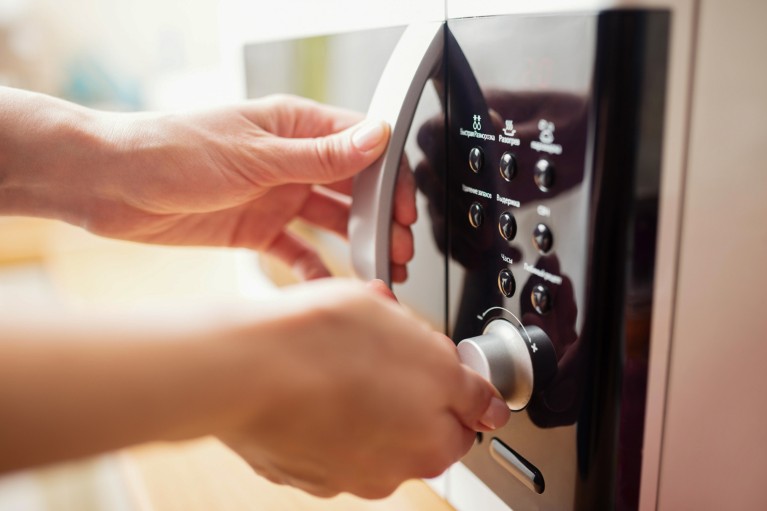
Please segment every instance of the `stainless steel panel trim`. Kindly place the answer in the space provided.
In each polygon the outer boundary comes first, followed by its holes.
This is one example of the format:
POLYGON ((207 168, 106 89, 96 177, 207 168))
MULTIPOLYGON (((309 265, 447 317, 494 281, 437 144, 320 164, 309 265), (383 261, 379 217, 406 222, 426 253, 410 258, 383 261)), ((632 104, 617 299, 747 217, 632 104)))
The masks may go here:
POLYGON ((500 440, 493 438, 490 443, 490 454, 493 459, 517 478, 520 482, 533 491, 540 494, 544 491, 544 481, 541 473, 525 460, 506 446, 500 440))

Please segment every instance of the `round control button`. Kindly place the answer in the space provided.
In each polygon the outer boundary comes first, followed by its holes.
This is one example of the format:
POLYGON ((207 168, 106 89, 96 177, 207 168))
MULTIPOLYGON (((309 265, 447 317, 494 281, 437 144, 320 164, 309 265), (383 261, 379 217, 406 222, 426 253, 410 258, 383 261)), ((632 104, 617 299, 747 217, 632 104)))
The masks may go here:
POLYGON ((505 239, 509 241, 513 240, 516 235, 517 227, 516 222, 514 216, 508 211, 501 214, 499 220, 499 229, 501 236, 505 239))
POLYGON ((552 305, 552 301, 549 289, 544 284, 537 284, 533 289, 531 293, 531 301, 534 308, 539 314, 547 314, 551 309, 552 305))
POLYGON ((470 207, 468 215, 469 221, 472 227, 476 228, 480 227, 483 222, 484 218, 484 214, 482 206, 477 202, 473 202, 470 207))
POLYGON ((553 243, 553 235, 548 226, 540 222, 535 228, 533 234, 533 243, 535 247, 540 253, 545 254, 551 250, 553 243))
POLYGON ((537 187, 542 191, 547 192, 554 186, 555 171, 554 166, 548 159, 539 159, 535 166, 534 175, 534 181, 537 187))
POLYGON ((503 319, 495 319, 484 328, 482 335, 462 340, 457 347, 458 355, 462 363, 471 368, 496 387, 512 410, 522 410, 531 399, 535 385, 534 371, 535 364, 525 337, 514 325, 503 319))
POLYGON ((474 147, 470 150, 469 159, 469 166, 473 173, 479 173, 483 165, 484 161, 484 157, 482 149, 478 147, 474 147))
POLYGON ((509 297, 513 296, 516 290, 516 283, 512 273, 510 270, 504 268, 499 272, 498 279, 498 286, 500 291, 504 296, 509 297))
POLYGON ((481 335, 465 339, 458 343, 457 350, 461 362, 478 373, 496 388, 512 410, 522 410, 529 402, 535 390, 546 388, 556 373, 557 369, 556 354, 552 343, 546 332, 534 325, 516 326, 506 319, 493 319, 484 328, 481 335))
POLYGON ((514 154, 510 152, 504 152, 502 156, 501 155, 499 170, 501 175, 503 179, 507 181, 511 181, 515 177, 517 170, 517 162, 516 158, 514 154))

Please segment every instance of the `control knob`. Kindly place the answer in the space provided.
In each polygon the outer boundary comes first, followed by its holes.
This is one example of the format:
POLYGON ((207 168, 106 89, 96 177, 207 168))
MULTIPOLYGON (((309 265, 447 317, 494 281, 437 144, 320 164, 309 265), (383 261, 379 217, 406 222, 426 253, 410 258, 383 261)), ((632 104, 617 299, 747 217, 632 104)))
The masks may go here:
POLYGON ((542 387, 551 380, 556 370, 556 357, 553 345, 545 332, 537 326, 524 327, 524 332, 505 319, 494 319, 485 326, 482 335, 465 339, 457 345, 458 355, 462 362, 493 384, 512 410, 516 411, 524 409, 531 399, 534 391, 542 387))

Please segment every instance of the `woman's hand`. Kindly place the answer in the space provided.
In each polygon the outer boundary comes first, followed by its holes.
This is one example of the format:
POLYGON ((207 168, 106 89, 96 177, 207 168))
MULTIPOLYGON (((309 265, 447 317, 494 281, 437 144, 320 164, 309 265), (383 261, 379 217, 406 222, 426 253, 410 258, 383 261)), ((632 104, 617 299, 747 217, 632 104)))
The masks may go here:
POLYGON ((495 396, 491 385, 459 362, 453 342, 427 327, 378 290, 350 281, 324 281, 296 287, 284 295, 285 310, 258 326, 259 341, 253 343, 247 328, 240 332, 253 357, 252 386, 242 389, 243 396, 254 405, 252 417, 234 430, 222 433, 222 438, 264 476, 276 482, 296 486, 314 494, 328 496, 344 491, 370 498, 387 496, 405 479, 437 476, 469 450, 478 430, 485 431, 504 425, 510 415, 507 405, 495 396))
MULTIPOLYGON (((379 158, 388 140, 388 126, 378 121, 364 121, 359 114, 291 96, 274 96, 237 105, 193 113, 133 114, 97 112, 48 97, 0 87, 0 212, 59 218, 107 237, 164 244, 245 247, 270 253, 286 262, 305 279, 330 275, 315 250, 285 229, 292 220, 299 219, 346 237, 353 176, 379 158)), ((396 192, 392 233, 392 276, 395 281, 405 280, 405 264, 413 257, 413 241, 410 226, 416 220, 415 187, 410 172, 402 172, 396 192)))
POLYGON ((188 439, 215 433, 264 476, 322 496, 346 491, 366 497, 383 497, 408 478, 437 476, 470 448, 476 431, 502 426, 509 418, 509 409, 485 380, 460 364, 454 346, 446 337, 432 331, 390 298, 381 283, 371 288, 353 280, 325 279, 285 289, 266 303, 236 303, 215 311, 210 308, 102 314, 95 318, 60 310, 49 311, 42 322, 38 313, 0 315, 0 453, 0 473, 101 452, 148 441, 188 439))

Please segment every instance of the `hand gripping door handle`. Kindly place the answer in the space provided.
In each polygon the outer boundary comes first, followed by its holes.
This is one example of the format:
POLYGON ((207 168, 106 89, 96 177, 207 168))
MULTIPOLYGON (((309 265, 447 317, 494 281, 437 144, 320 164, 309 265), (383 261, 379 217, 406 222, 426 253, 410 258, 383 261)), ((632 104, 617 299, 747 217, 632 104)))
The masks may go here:
POLYGON ((380 279, 390 285, 390 235, 393 193, 406 138, 422 92, 428 80, 441 64, 444 51, 444 21, 410 25, 402 35, 385 68, 372 99, 368 112, 368 118, 386 121, 391 129, 389 144, 381 157, 356 177, 353 186, 353 199, 349 223, 349 236, 351 249, 352 263, 359 277, 365 280, 380 279))

